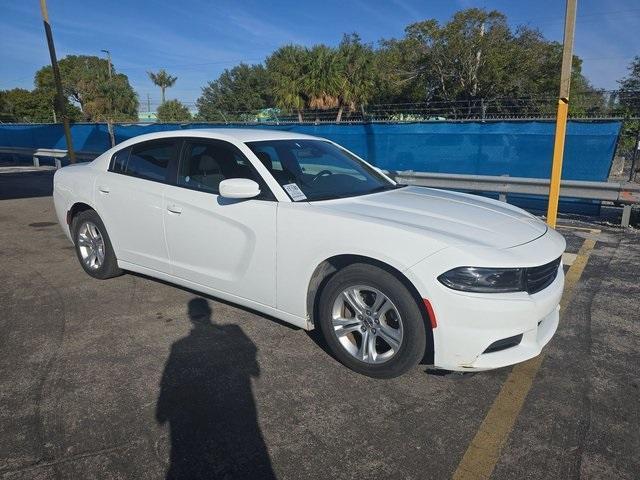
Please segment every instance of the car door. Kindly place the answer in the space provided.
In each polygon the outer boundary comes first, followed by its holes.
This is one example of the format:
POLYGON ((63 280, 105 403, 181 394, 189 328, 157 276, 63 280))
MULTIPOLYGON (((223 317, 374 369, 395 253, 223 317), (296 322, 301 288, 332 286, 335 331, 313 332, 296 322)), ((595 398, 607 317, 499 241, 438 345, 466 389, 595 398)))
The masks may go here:
POLYGON ((268 306, 275 306, 276 217, 277 204, 270 190, 245 156, 232 144, 224 141, 204 139, 186 139, 182 148, 175 185, 168 186, 165 195, 165 232, 174 275, 194 283, 268 306), (249 178, 258 182, 261 189, 260 196, 250 199, 227 199, 219 196, 218 184, 226 178, 249 178))
POLYGON ((97 177, 95 199, 98 210, 107 229, 118 260, 165 273, 171 273, 171 266, 164 236, 163 217, 164 207, 163 198, 171 165, 177 160, 178 142, 173 139, 162 139, 140 143, 116 152, 113 157, 108 171, 97 177))

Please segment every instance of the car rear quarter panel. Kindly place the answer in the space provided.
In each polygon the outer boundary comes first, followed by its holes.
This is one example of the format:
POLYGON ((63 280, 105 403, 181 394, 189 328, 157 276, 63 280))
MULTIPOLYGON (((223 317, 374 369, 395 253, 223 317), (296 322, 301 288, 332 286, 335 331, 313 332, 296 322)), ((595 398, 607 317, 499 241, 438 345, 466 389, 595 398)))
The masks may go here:
POLYGON ((96 173, 96 169, 90 164, 80 164, 67 166, 60 169, 54 174, 54 181, 53 196, 55 209, 58 220, 65 234, 72 241, 70 229, 66 222, 66 217, 67 213, 75 203, 83 203, 95 209, 93 196, 96 173))

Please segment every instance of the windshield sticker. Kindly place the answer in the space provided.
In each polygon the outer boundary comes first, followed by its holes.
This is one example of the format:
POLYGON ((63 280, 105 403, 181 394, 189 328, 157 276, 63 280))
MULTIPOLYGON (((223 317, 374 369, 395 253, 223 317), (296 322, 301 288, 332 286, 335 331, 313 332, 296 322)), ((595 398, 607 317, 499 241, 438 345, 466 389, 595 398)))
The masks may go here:
POLYGON ((293 183, 290 184, 286 184, 282 186, 292 199, 293 201, 297 201, 306 200, 306 195, 302 191, 297 184, 293 183))

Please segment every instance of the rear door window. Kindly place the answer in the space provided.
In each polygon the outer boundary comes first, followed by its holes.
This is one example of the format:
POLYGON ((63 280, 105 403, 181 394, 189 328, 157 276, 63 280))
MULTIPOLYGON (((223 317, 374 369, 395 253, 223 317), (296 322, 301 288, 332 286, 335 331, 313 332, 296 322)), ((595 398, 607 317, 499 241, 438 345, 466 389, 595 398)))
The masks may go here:
POLYGON ((124 173, 125 171, 127 161, 128 161, 131 148, 127 148, 120 150, 114 154, 111 161, 111 165, 109 170, 116 173, 124 173))
POLYGON ((161 182, 166 181, 170 163, 177 157, 177 145, 175 141, 158 141, 146 142, 142 144, 133 146, 124 170, 121 173, 143 179, 161 182))

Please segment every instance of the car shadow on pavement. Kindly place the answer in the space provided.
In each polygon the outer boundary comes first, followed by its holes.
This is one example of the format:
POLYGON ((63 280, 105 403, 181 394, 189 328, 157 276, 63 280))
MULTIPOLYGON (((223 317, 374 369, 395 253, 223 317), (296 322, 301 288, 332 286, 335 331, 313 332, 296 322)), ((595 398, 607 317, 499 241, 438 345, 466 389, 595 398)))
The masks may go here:
POLYGON ((252 390, 252 379, 261 375, 256 356, 257 348, 238 325, 219 325, 212 322, 212 311, 207 299, 198 297, 188 301, 188 314, 193 326, 190 333, 173 344, 163 372, 156 409, 156 420, 161 424, 168 423, 170 431, 171 451, 167 479, 259 479, 275 479, 270 459, 258 422, 257 412, 252 390))

